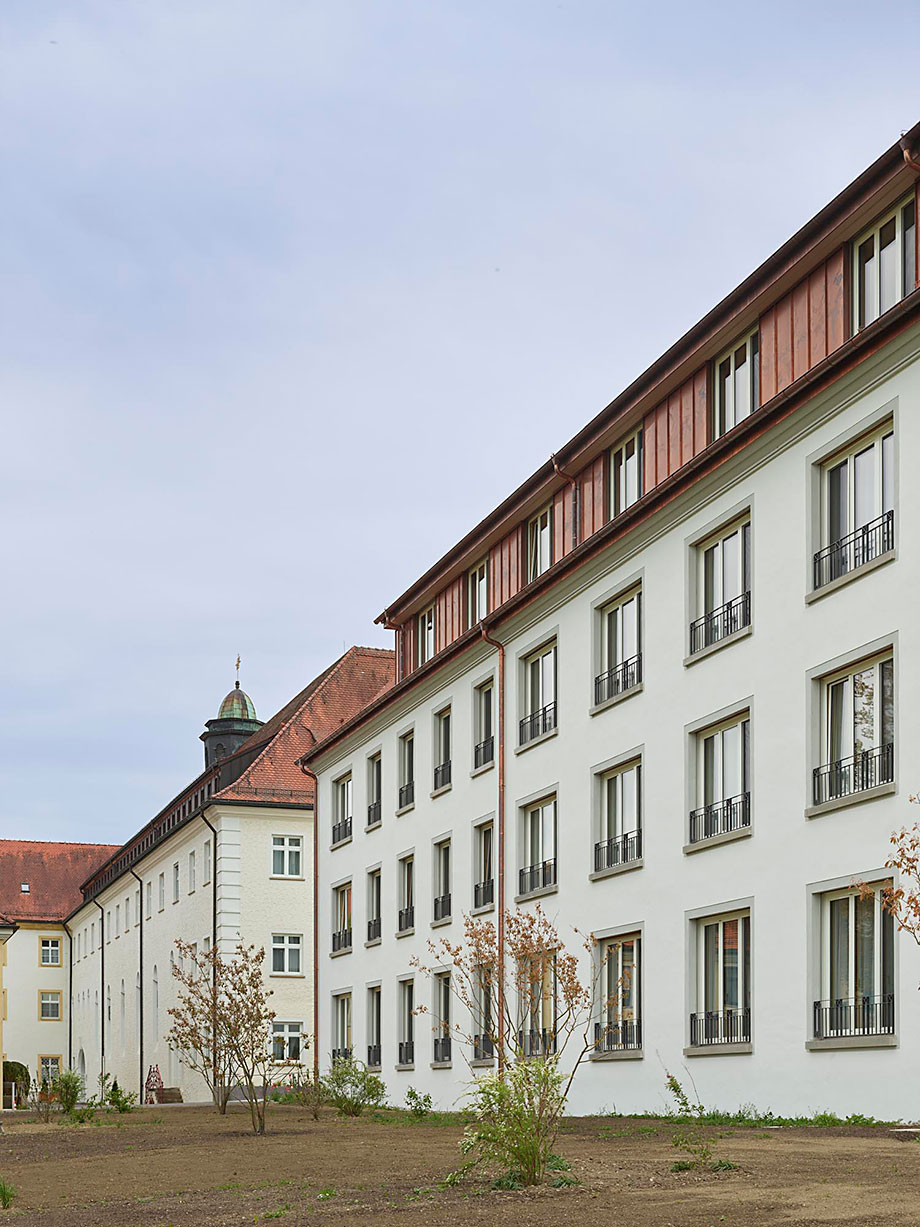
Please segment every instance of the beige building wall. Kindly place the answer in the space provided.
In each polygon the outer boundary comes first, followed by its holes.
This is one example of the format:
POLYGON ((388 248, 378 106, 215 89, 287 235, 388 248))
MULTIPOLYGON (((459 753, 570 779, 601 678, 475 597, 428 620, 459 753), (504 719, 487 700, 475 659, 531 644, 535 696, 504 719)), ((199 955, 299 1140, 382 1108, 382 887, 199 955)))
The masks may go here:
POLYGON ((63 1067, 67 1064, 68 994, 68 936, 62 924, 31 922, 19 922, 17 930, 5 945, 0 947, 6 954, 6 965, 3 970, 5 1017, 3 1024, 2 1041, 5 1059, 19 1061, 27 1066, 33 1077, 42 1075, 44 1058, 46 1075, 52 1068, 51 1062, 55 1060, 63 1067), (42 961, 43 941, 46 960, 42 961))

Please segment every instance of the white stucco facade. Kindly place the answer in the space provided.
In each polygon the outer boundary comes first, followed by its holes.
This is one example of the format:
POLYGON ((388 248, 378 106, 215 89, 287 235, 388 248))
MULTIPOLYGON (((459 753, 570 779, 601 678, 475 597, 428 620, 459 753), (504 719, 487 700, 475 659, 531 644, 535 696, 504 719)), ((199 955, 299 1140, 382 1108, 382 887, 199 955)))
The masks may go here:
POLYGON ((2 1032, 3 1050, 6 1059, 23 1063, 34 1079, 66 1065, 67 1053, 69 940, 65 929, 58 923, 19 922, 15 932, 5 945, 6 963, 3 973, 5 1014, 2 1032))
MULTIPOLYGON (((920 597, 920 488, 913 479, 913 458, 920 454, 920 330, 914 325, 588 560, 492 631, 505 647, 505 907, 532 907, 536 897, 565 938, 575 925, 598 936, 638 937, 642 968, 636 984, 642 1043, 588 1061, 574 1082, 570 1111, 643 1110, 660 1105, 666 1068, 689 1067, 704 1103, 795 1112, 819 1109, 913 1118, 920 1063, 920 1031, 916 1025, 920 952, 900 934, 889 949, 879 910, 837 930, 851 945, 874 943, 873 953, 832 952, 828 908, 858 881, 883 882, 890 833, 915 819, 908 798, 916 788, 910 749, 920 739, 920 706, 911 685, 920 667, 915 611, 920 597), (893 430, 895 545, 815 592, 813 580, 829 461, 893 430), (861 662, 893 661, 894 699, 875 690, 876 721, 894 719, 894 769, 815 806, 813 770, 828 761, 828 681, 861 662), (750 523, 750 626, 688 656, 688 624, 698 617, 702 553, 725 528, 750 523), (688 814, 701 806, 701 737, 742 719, 749 723, 749 825, 691 843, 688 814), (727 1042, 692 1043, 691 1016, 705 1015, 703 928, 722 916, 747 924, 748 959, 739 951, 731 975, 744 980, 749 1022, 727 1042), (613 597, 641 589, 642 681, 609 705, 595 705, 601 610, 613 597), (618 765, 640 763, 642 857, 597 874, 601 779, 618 765), (556 801, 555 886, 518 901, 519 871, 534 860, 525 845, 524 814, 546 798, 556 801), (521 747, 519 723, 528 713, 523 662, 545 645, 556 645, 556 729, 521 747), (886 1019, 868 1026, 825 1006, 816 1029, 816 1002, 832 1000, 841 957, 861 960, 848 997, 870 996, 886 1019)), ((310 761, 319 777, 319 1046, 324 1066, 345 1040, 337 999, 350 994, 350 1047, 362 1059, 379 1039, 381 1073, 395 1102, 413 1085, 445 1108, 459 1100, 471 1074, 455 1043, 452 1062, 434 1062, 432 1014, 414 1018, 414 1061, 399 1061, 401 983, 414 976, 416 1001, 432 1009, 434 985, 411 966, 415 956, 429 962, 428 939, 462 937, 462 916, 474 907, 477 826, 496 819, 498 767, 474 771, 476 687, 497 676, 497 651, 477 640, 310 761), (435 924, 437 844, 450 839, 451 921, 435 924), (451 708, 451 787, 436 792, 437 715, 451 708), (335 888, 352 885, 352 945, 334 953, 335 888), (414 805, 399 810, 400 736, 414 730, 414 805), (352 838, 332 844, 337 782, 352 777, 352 838), (413 856, 415 924, 397 936, 401 864, 413 856), (368 945, 368 873, 381 872, 381 939, 368 945), (373 755, 382 761, 381 822, 365 831, 373 755), (371 1035, 369 992, 380 987, 381 1035, 371 1035)))

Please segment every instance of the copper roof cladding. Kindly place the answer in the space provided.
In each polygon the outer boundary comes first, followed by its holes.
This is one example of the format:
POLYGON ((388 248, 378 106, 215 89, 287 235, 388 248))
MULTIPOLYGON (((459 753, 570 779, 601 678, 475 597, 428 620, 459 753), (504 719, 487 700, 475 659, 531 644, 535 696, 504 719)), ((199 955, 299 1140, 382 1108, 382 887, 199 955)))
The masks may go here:
POLYGON ((124 845, 109 848, 109 857, 93 868, 81 885, 86 897, 104 887, 114 871, 117 878, 161 843, 163 839, 214 803, 312 806, 313 787, 293 761, 310 746, 350 720, 391 685, 395 678, 395 654, 389 649, 352 647, 250 736, 235 753, 199 775, 124 845), (252 760, 229 785, 220 790, 220 774, 248 755, 252 760), (199 802, 194 801, 209 780, 214 780, 214 791, 199 802))
MULTIPOLYGON (((920 146, 920 127, 917 123, 700 320, 553 455, 557 464, 567 467, 584 465, 593 453, 610 445, 646 411, 662 400, 700 365, 716 355, 748 325, 754 326, 759 314, 845 240, 850 238, 909 186, 916 176, 906 163, 902 143, 915 150, 920 146)), ((468 565, 473 565, 490 544, 547 500, 552 491, 566 484, 550 458, 382 612, 376 622, 388 625, 406 618, 429 603, 440 587, 468 565)))
POLYGON ((15 922, 33 922, 60 923, 81 901, 80 887, 83 881, 118 849, 114 845, 0 839, 0 917, 15 922), (22 890, 23 883, 29 885, 28 893, 22 890))

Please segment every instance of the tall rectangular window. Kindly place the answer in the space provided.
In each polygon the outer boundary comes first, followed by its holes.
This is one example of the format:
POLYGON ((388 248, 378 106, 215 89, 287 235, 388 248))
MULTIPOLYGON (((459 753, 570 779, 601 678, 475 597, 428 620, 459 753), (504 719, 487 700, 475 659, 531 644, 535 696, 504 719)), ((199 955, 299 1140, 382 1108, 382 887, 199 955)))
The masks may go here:
POLYGON ((475 908, 487 907, 494 903, 494 823, 488 822, 475 827, 475 876, 473 904, 475 908))
POLYGON ((412 1065, 414 1061, 414 982, 411 978, 400 982, 399 989, 399 1025, 398 1064, 403 1065, 412 1065))
POLYGON ((367 905, 368 927, 367 938, 368 942, 378 941, 381 937, 382 925, 382 881, 380 868, 367 873, 367 905))
POLYGON ((148 881, 146 884, 146 909, 145 907, 146 918, 151 918, 152 914, 152 881, 148 881))
POLYGON ((858 889, 850 888, 826 893, 821 899, 821 998, 814 1003, 814 1039, 821 1039, 890 1034, 894 1033, 894 921, 882 902, 883 884, 877 882, 865 896, 858 889))
POLYGON ((382 995, 380 986, 374 986, 368 989, 367 1002, 367 1067, 376 1069, 380 1067, 382 1059, 381 1047, 382 1025, 382 995))
POLYGON ((599 705, 635 687, 642 679, 642 666, 640 633, 641 617, 641 591, 636 589, 617 597, 599 610, 599 655, 600 673, 595 677, 594 696, 595 705, 599 705))
POLYGON ((529 806, 523 813, 522 847, 523 857, 519 877, 519 893, 523 895, 555 885, 557 880, 556 861, 557 810, 555 797, 551 797, 535 805, 529 806))
POLYGON ((864 437, 824 466, 821 474, 822 496, 822 547, 814 554, 814 585, 816 589, 872 561, 894 548, 894 434, 890 423, 871 436, 864 437))
POLYGON ((880 219, 854 243, 853 254, 855 327, 860 330, 886 312, 916 287, 916 220, 914 198, 910 197, 902 201, 880 219))
POLYGON ((818 804, 892 782, 894 778, 894 661, 890 651, 879 657, 865 661, 829 676, 822 683, 822 765, 814 769, 814 803, 818 804))
POLYGON ((689 651, 691 655, 722 641, 749 626, 751 622, 751 566, 750 523, 748 519, 732 524, 696 547, 697 603, 701 616, 691 623, 689 651))
POLYGON ((158 907, 161 912, 165 908, 165 873, 161 872, 158 876, 158 907))
POLYGON ((473 1054, 476 1061, 488 1061, 493 1060, 496 1040, 496 1022, 494 1004, 495 975, 492 967, 483 965, 478 968, 475 982, 473 1054))
POLYGON ((433 1061, 437 1064, 448 1063, 451 1059, 451 978, 449 972, 440 972, 434 976, 434 1024, 433 1061))
POLYGON ((637 860, 642 857, 640 762, 634 761, 599 776, 599 839, 595 845, 594 870, 598 872, 637 860))
POLYGON ((557 725, 556 692, 556 678, 557 656, 556 645, 554 641, 523 659, 524 717, 520 720, 519 732, 522 745, 555 729, 557 725))
POLYGON ((172 899, 173 903, 177 903, 180 895, 180 867, 178 861, 173 864, 172 871, 172 899))
POLYGON ((370 828, 380 824, 382 816, 382 755, 378 753, 371 756, 368 760, 368 796, 367 827, 370 828))
POLYGON ((751 827, 750 780, 750 720, 745 713, 696 734, 697 772, 697 789, 696 806, 690 815, 688 842, 692 843, 751 827))
POLYGON ((192 849, 188 854, 188 893, 193 893, 196 889, 196 853, 192 849))
POLYGON ((398 808, 402 809, 415 803, 414 790, 415 785, 414 774, 414 735, 411 731, 402 735, 399 739, 399 777, 398 808))
POLYGON ((435 893, 433 904, 433 917, 435 921, 448 919, 451 915, 451 839, 445 839, 436 844, 434 849, 435 893))
POLYGON ((595 1050, 602 1053, 642 1048, 640 1008, 640 938, 637 934, 610 940, 600 943, 601 972, 600 979, 600 1020, 595 1026, 595 1050))
POLYGON ((751 1041, 751 1017, 750 1002, 751 966, 750 913, 744 912, 709 917, 696 922, 697 960, 696 1010, 690 1017, 690 1044, 695 1047, 717 1044, 746 1043, 751 1041))
POLYGON ((202 880, 204 885, 210 883, 212 870, 212 846, 210 840, 206 840, 203 846, 202 880))
POLYGON ((353 784, 352 777, 349 773, 333 782, 333 815, 332 838, 333 844, 338 843, 352 836, 353 816, 353 784))
POLYGON ((549 569, 553 562, 552 539, 552 507, 548 507, 530 520, 528 527, 528 568, 527 575, 528 581, 533 581, 549 569))
POLYGON ((755 330, 719 358, 715 364, 714 437, 719 437, 740 423, 759 407, 759 333, 755 330))
POLYGON ((399 896, 398 931, 404 932, 414 927, 414 856, 406 856, 399 861, 399 896))
POLYGON ((272 934, 272 974, 300 975, 302 971, 302 934, 272 934))
POLYGON ((349 882, 333 888, 333 921, 332 948, 333 952, 341 951, 352 948, 352 886, 349 882))
POLYGON ((640 498, 642 493, 642 432, 640 430, 610 450, 610 514, 613 519, 640 498))
POLYGON ((40 961, 42 966, 55 967, 61 966, 61 942, 59 938, 42 938, 40 946, 40 961))
POLYGON ((538 956, 522 959, 517 973, 521 1027, 519 1033, 519 1053, 525 1057, 545 1056, 555 1052, 557 1019, 556 980, 555 958, 553 954, 542 954, 538 956))
POLYGON ((474 769, 478 769, 492 763, 494 759, 494 714, 493 710, 494 692, 492 680, 476 688, 474 692, 474 769))
POLYGON ((432 606, 419 614, 417 622, 418 640, 418 664, 422 665, 432 658, 435 653, 435 620, 434 607, 432 606))
POLYGON ((467 584, 468 588, 468 623, 470 627, 474 626, 487 616, 489 611, 488 604, 488 562, 484 560, 468 572, 467 584))
POLYGON ((449 706, 435 715, 435 737, 434 754, 435 764, 433 776, 433 790, 438 791, 450 785, 452 775, 451 756, 451 710, 449 706))
POLYGON ((274 1062, 298 1062, 301 1058, 301 1039, 303 1027, 303 1022, 274 1021, 272 1025, 272 1051, 274 1062))
POLYGON ((302 876, 301 862, 302 856, 302 836, 274 835, 272 839, 272 876, 277 877, 287 877, 298 878, 302 876))

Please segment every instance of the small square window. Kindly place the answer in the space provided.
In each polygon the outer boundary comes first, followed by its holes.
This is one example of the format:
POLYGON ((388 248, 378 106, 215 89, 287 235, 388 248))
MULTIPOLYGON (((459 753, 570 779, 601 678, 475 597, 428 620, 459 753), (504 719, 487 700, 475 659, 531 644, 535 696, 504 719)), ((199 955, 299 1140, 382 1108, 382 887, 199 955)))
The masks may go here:
POLYGON ((282 836, 275 835, 272 841, 272 874, 276 877, 287 877, 298 878, 302 876, 301 862, 302 858, 302 836, 282 836))

